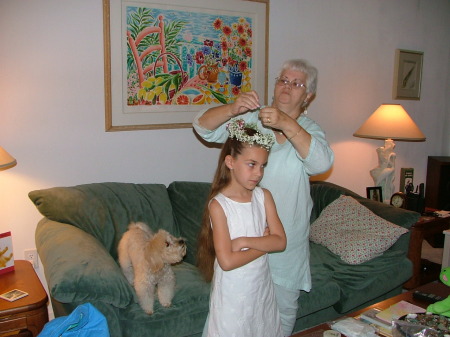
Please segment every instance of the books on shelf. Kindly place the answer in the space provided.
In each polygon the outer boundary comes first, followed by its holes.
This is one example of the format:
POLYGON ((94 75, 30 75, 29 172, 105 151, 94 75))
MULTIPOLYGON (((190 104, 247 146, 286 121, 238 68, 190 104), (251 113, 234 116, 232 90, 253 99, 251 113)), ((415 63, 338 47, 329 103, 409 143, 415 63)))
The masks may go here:
POLYGON ((384 310, 383 310, 376 314, 376 317, 390 324, 392 323, 392 321, 410 313, 422 313, 426 311, 425 309, 413 304, 403 300, 395 304, 384 310))

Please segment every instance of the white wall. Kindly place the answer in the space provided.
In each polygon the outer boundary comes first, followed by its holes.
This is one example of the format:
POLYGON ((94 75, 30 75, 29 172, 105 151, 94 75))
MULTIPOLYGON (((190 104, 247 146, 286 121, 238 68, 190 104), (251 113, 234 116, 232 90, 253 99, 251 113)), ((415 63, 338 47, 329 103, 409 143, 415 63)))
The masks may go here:
POLYGON ((450 31, 450 1, 433 1, 403 0, 389 1, 357 0, 298 0, 272 1, 271 11, 270 52, 270 76, 274 79, 277 65, 287 57, 304 57, 314 63, 319 69, 318 95, 308 111, 313 118, 323 127, 336 154, 336 158, 332 173, 328 180, 345 186, 365 196, 365 187, 374 184, 368 171, 377 165, 376 147, 384 145, 382 141, 357 138, 351 136, 376 108, 383 103, 399 103, 403 105, 427 137, 427 141, 422 143, 396 142, 397 166, 396 187, 399 183, 399 167, 415 167, 415 183, 425 182, 427 155, 450 155, 449 107, 450 31), (424 51, 422 92, 420 101, 391 99, 395 52, 396 48, 424 51), (445 119, 448 125, 444 129, 445 119))
MULTIPOLYGON (((0 144, 17 159, 18 165, 12 169, 0 172, 0 232, 12 230, 15 258, 23 258, 23 250, 35 247, 33 230, 41 217, 26 195, 29 191, 42 188, 106 181, 169 183, 174 180, 210 181, 215 167, 218 150, 208 148, 197 139, 191 129, 156 130, 108 133, 104 131, 102 0, 20 0, 0 0, 0 144)), ((270 19, 269 77, 271 84, 283 59, 300 57, 308 59, 319 68, 318 96, 309 109, 309 115, 323 127, 336 154, 336 161, 328 180, 365 195, 365 187, 373 184, 368 171, 377 165, 375 149, 384 143, 380 141, 355 138, 351 135, 381 103, 401 103, 428 138, 424 143, 397 142, 397 187, 400 167, 415 167, 415 183, 425 182, 427 155, 450 155, 450 70, 450 2, 446 0, 272 0, 270 19), (391 100, 395 52, 397 48, 424 51, 422 91, 420 102, 391 100)), ((41 267, 37 272, 44 283, 43 272, 41 267)))

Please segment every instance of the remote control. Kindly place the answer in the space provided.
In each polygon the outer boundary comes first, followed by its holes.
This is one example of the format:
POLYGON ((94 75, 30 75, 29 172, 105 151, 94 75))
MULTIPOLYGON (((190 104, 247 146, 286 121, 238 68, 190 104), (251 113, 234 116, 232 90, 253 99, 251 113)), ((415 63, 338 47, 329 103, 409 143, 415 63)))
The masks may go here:
POLYGON ((419 291, 414 291, 413 296, 413 298, 420 300, 426 301, 427 302, 434 303, 445 299, 446 297, 439 296, 434 294, 421 292, 419 291))

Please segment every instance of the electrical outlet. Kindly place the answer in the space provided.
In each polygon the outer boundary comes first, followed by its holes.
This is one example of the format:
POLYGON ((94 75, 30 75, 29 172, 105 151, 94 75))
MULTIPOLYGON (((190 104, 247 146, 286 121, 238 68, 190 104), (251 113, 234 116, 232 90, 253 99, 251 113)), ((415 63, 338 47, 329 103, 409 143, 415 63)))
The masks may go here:
POLYGON ((24 258, 29 261, 33 265, 34 269, 37 269, 39 266, 37 250, 35 249, 29 249, 24 251, 24 258))

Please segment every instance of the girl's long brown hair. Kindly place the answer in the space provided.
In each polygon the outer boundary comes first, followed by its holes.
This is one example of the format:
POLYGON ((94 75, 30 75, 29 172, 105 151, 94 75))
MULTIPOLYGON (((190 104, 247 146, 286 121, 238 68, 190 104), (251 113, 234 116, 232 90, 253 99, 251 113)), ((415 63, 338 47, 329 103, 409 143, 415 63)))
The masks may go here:
MULTIPOLYGON (((245 143, 241 142, 234 138, 228 138, 224 144, 221 151, 218 162, 218 166, 214 177, 204 210, 201 227, 199 234, 197 254, 197 265, 199 269, 206 281, 211 282, 214 271, 215 252, 214 248, 213 235, 210 219, 209 208, 209 202, 231 182, 231 176, 229 168, 225 165, 225 158, 230 154, 233 158, 242 153, 245 143)), ((256 131, 250 128, 245 128, 245 132, 250 136, 254 135, 256 131)), ((254 146, 259 146, 255 144, 254 146)))

